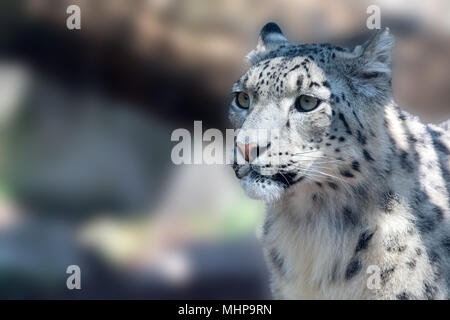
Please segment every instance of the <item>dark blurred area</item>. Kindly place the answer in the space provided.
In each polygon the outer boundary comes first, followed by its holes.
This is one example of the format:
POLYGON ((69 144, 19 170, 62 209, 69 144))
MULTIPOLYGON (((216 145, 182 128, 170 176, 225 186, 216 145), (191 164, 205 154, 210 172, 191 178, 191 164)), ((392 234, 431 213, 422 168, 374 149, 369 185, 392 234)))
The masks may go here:
POLYGON ((300 0, 296 1, 142 0, 58 0, 5 1, 0 4, 0 298, 153 299, 269 299, 267 272, 256 236, 263 218, 264 205, 245 198, 231 169, 224 166, 189 165, 175 166, 171 160, 171 132, 177 128, 193 129, 193 121, 201 119, 204 128, 228 128, 227 111, 231 85, 248 66, 243 57, 255 46, 261 25, 276 20, 292 43, 326 42, 353 47, 367 40, 372 32, 366 28, 367 8, 372 3, 381 7, 381 25, 391 29, 396 38, 393 65, 393 86, 396 100, 405 109, 427 121, 438 123, 450 118, 450 1, 408 1, 300 0), (71 3, 81 7, 81 30, 68 30, 66 9, 71 3), (66 267, 77 264, 81 270, 81 290, 68 290, 66 267))

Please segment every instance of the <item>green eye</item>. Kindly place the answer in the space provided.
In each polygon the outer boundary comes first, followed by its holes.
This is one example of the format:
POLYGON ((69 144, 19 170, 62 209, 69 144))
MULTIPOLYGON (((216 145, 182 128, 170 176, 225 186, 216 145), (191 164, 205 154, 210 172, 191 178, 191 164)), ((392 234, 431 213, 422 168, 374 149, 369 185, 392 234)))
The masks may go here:
POLYGON ((319 105, 320 101, 320 100, 314 97, 306 95, 301 95, 296 99, 295 104, 296 109, 300 112, 308 112, 314 110, 319 105))
POLYGON ((238 107, 245 109, 248 109, 250 105, 250 100, 249 96, 245 93, 243 92, 239 92, 236 96, 235 101, 238 107))

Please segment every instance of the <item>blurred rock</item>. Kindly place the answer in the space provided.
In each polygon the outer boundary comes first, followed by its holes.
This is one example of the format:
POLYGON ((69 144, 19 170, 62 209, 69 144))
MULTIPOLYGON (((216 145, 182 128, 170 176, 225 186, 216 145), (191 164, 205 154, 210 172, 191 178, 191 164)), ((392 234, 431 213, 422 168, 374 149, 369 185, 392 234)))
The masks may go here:
POLYGON ((108 99, 92 92, 73 92, 46 78, 34 75, 33 84, 25 94, 22 108, 10 125, 8 138, 3 147, 6 151, 4 157, 6 178, 13 193, 20 203, 44 212, 67 216, 75 219, 81 215, 109 209, 115 211, 147 210, 160 196, 159 191, 164 183, 164 176, 170 166, 170 138, 171 128, 163 123, 141 115, 133 109, 127 108, 126 104, 108 99))

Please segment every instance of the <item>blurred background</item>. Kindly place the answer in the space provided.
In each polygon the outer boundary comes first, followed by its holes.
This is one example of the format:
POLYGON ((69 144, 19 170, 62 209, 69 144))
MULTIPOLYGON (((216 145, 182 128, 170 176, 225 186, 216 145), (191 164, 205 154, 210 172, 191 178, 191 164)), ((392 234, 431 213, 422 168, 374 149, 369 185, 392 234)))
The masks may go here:
POLYGON ((270 298, 267 273, 257 235, 263 216, 264 204, 245 198, 229 166, 175 165, 170 160, 171 149, 176 143, 169 140, 175 128, 193 129, 193 120, 203 120, 203 129, 229 127, 226 117, 231 85, 248 66, 243 57, 255 46, 260 27, 268 21, 276 21, 292 43, 327 42, 352 47, 371 36, 366 24, 368 5, 375 4, 381 8, 381 25, 390 27, 397 40, 393 63, 394 97, 402 107, 428 121, 438 123, 450 117, 450 0, 427 1, 285 0, 272 1, 202 0, 37 0, 31 1, 1 0, 0 9, 0 298, 127 299, 253 299, 270 298), (66 9, 71 3, 81 7, 81 30, 68 30, 66 9), (68 290, 66 269, 70 264, 81 267, 81 290, 68 290))

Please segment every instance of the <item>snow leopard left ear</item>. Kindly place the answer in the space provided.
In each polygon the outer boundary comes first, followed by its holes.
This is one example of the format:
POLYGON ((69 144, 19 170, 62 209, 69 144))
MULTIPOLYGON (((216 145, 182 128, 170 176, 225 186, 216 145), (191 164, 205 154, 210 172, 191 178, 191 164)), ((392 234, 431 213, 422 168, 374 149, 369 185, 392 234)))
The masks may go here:
POLYGON ((264 25, 260 33, 256 49, 250 52, 247 56, 248 60, 253 64, 254 64, 261 60, 263 54, 280 48, 281 46, 290 44, 284 36, 280 28, 275 22, 270 22, 264 25))
POLYGON ((350 57, 354 61, 349 65, 350 69, 344 71, 350 78, 354 88, 361 93, 369 97, 374 97, 386 92, 389 92, 391 88, 391 52, 394 46, 395 41, 388 28, 377 31, 374 37, 362 45, 356 47, 350 57))
POLYGON ((374 37, 361 46, 360 53, 360 58, 362 59, 363 67, 360 71, 363 72, 375 73, 378 72, 383 73, 387 72, 390 73, 391 56, 391 52, 394 46, 395 40, 390 31, 388 27, 383 30, 378 30, 374 37))

